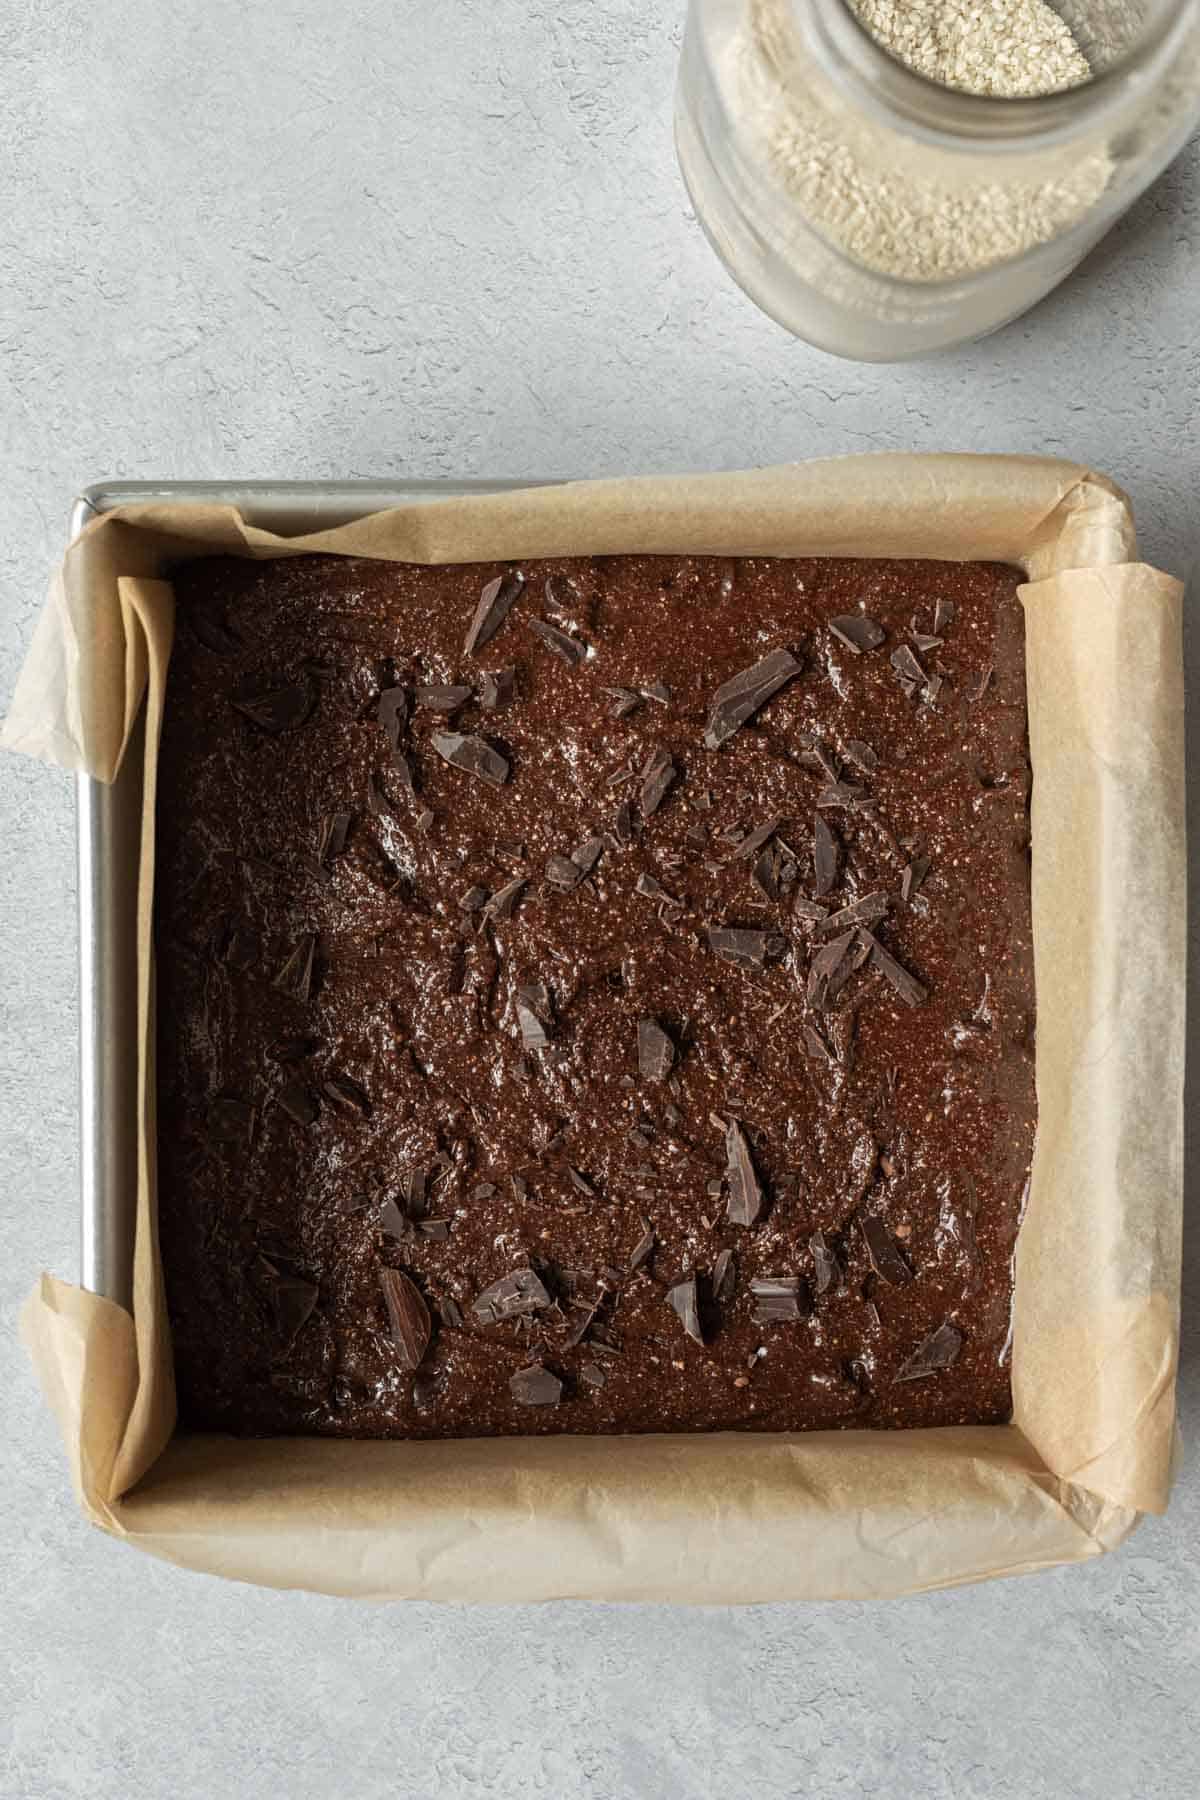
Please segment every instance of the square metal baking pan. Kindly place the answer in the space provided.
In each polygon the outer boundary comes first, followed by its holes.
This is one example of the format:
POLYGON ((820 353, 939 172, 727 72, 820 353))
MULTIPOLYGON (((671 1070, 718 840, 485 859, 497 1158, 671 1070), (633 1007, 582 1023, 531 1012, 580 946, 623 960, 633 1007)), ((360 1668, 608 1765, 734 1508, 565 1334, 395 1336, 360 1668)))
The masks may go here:
MULTIPOLYGON (((80 1013, 81 1183, 81 1286, 130 1308, 137 1183, 137 1019, 136 902, 142 801, 141 734, 135 730, 116 780, 110 786, 82 774, 77 781, 80 1013)), ((544 484, 528 480, 465 481, 233 482, 105 482, 87 488, 75 502, 70 521, 72 541, 93 518, 122 505, 141 502, 234 505, 251 523, 288 537, 328 528, 400 505, 426 503, 462 494, 497 492, 544 484)))

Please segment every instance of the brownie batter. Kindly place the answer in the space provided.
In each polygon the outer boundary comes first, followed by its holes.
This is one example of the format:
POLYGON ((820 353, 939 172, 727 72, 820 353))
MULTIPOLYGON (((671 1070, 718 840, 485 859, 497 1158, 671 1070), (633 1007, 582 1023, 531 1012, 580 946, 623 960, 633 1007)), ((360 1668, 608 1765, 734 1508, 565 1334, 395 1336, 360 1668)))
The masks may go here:
POLYGON ((157 903, 160 1234, 183 1423, 243 1433, 418 1437, 958 1424, 1008 1418, 1011 1269, 1035 1127, 1023 626, 1015 571, 999 565, 638 556, 430 568, 331 558, 195 561, 182 568, 161 755, 157 903))

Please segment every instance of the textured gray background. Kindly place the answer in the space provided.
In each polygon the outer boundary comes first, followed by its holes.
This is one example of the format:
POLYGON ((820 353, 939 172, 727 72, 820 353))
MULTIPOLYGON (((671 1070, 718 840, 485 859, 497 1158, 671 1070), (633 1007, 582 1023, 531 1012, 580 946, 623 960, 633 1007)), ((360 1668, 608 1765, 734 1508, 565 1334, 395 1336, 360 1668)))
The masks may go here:
MULTIPOLYGON (((77 487, 101 475, 203 477, 584 473, 713 468, 876 448, 1035 450, 1095 461, 1133 489, 1148 557, 1182 574, 1197 553, 1200 479, 1200 156, 1195 145, 1062 292, 986 345, 899 370, 850 366, 799 347, 750 307, 716 265, 691 218, 673 165, 668 108, 683 0, 281 0, 256 8, 234 0, 0 0, 0 696, 9 693, 77 487)), ((376 1610, 239 1589, 134 1558, 76 1518, 55 1439, 13 1337, 17 1302, 39 1266, 76 1273, 74 890, 71 795, 65 778, 10 757, 0 768, 0 1008, 4 1053, 0 1147, 0 1788, 5 1800, 517 1796, 710 1800, 712 1796, 1184 1797, 1200 1785, 1200 1473, 1187 1461, 1168 1520, 1149 1522, 1119 1555, 1085 1568, 892 1605, 693 1612, 589 1607, 376 1610)), ((1183 1396, 1184 1429, 1200 1430, 1200 1260, 1193 1249, 1183 1396)))

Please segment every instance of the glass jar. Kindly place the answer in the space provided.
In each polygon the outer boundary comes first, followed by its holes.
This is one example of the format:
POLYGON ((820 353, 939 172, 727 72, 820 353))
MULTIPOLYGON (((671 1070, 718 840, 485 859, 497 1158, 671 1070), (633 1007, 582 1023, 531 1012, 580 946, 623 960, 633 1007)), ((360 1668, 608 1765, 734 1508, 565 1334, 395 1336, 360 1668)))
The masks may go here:
POLYGON ((677 95, 676 134, 681 168, 699 219, 716 251, 748 294, 789 331, 828 351, 860 360, 902 360, 982 336, 1026 310, 1059 282, 1180 149, 1200 115, 1200 0, 1054 0, 1090 72, 1075 85, 1037 97, 998 98, 940 85, 888 53, 844 0, 691 0, 677 95))

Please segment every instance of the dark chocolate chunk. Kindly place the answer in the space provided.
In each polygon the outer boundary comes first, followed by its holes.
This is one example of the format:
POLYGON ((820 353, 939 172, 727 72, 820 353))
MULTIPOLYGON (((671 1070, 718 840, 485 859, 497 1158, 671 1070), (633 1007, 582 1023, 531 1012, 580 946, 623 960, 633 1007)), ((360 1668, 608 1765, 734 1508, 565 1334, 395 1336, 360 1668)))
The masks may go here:
POLYGON ((307 719, 314 706, 316 694, 312 684, 307 678, 304 682, 285 685, 256 694, 233 698, 232 704, 241 714, 261 730, 271 735, 277 735, 296 728, 307 719))
POLYGON ((585 876, 593 871, 605 847, 604 837, 594 836, 584 841, 571 852, 571 860, 585 876))
POLYGON ((434 749, 450 765, 497 788, 503 786, 510 772, 510 766, 506 758, 481 736, 456 733, 434 733, 432 740, 434 749))
POLYGON ((657 811, 679 774, 678 768, 669 752, 660 748, 655 748, 649 754, 641 772, 640 808, 643 818, 649 818, 657 811))
POLYGON ((549 649, 569 666, 576 668, 587 656, 587 646, 580 640, 550 622, 533 618, 529 623, 532 631, 549 649))
POLYGON ((425 1300, 410 1278, 399 1270, 381 1266, 379 1280, 387 1310, 392 1336, 401 1366, 410 1373, 418 1368, 428 1349, 432 1328, 430 1316, 425 1300))
POLYGON ((522 986, 514 996, 514 1009, 524 1045, 530 1049, 545 1049, 550 1042, 552 1021, 550 998, 544 984, 522 986))
POLYGON ((323 822, 318 846, 317 859, 319 864, 326 864, 343 851, 353 816, 350 812, 336 812, 326 816, 323 822))
POLYGON ((579 1372, 581 1380, 591 1387, 600 1388, 605 1385, 606 1377, 603 1371, 596 1362, 588 1362, 582 1366, 579 1372))
POLYGON ((674 1064, 676 1052, 674 1043, 670 1037, 656 1021, 650 1018, 642 1018, 638 1024, 638 1049, 639 1071, 643 1078, 652 1082, 661 1082, 669 1075, 674 1064))
POLYGON ((464 685, 422 685, 415 689, 415 703, 423 709, 449 714, 459 710, 472 698, 472 688, 464 685))
POLYGON ((854 739, 848 741, 845 746, 846 755, 864 773, 871 774, 877 769, 879 759, 872 747, 861 740, 854 739))
POLYGON ((402 686, 394 686, 384 689, 379 695, 376 712, 377 720, 384 728, 390 749, 394 752, 399 749, 401 733, 407 718, 408 708, 408 690, 402 686))
POLYGON ((568 1165, 567 1172, 572 1185, 575 1189, 586 1197, 593 1199, 598 1197, 596 1188, 581 1171, 572 1165, 568 1165))
POLYGON ((874 649, 883 643, 886 635, 885 631, 876 621, 864 614, 852 613, 837 616, 829 621, 829 629, 845 646, 857 654, 874 649))
POLYGON ((226 656, 238 655, 242 647, 241 640, 229 621, 224 611, 217 602, 190 605, 181 611, 199 642, 207 649, 217 655, 226 656))
POLYGON ((923 633, 915 630, 912 637, 919 652, 926 653, 941 646, 943 640, 940 636, 923 633))
POLYGON ((490 1182, 483 1182, 478 1184, 472 1189, 471 1198, 475 1200, 485 1200, 492 1197, 497 1191, 495 1184, 490 1182))
POLYGON ((886 915, 888 903, 887 894, 881 890, 867 895, 831 914, 817 927, 817 936, 840 931, 852 925, 876 923, 886 915))
POLYGON ((289 1081, 280 1088, 276 1095, 277 1102, 297 1124, 307 1127, 315 1121, 319 1112, 318 1103, 308 1088, 299 1081, 289 1081))
POLYGON ((636 691, 621 687, 606 687, 601 691, 613 698, 612 716, 615 720, 627 717, 643 704, 643 698, 636 691))
POLYGON ((317 934, 310 933, 304 935, 279 970, 273 984, 278 990, 301 1002, 306 1002, 310 998, 317 944, 317 934))
POLYGON ((484 912, 487 919, 494 921, 503 921, 511 918, 527 884, 525 878, 517 878, 497 891, 487 903, 484 912))
POLYGON ((484 710, 493 711, 502 710, 512 703, 515 693, 516 672, 514 668, 507 667, 500 670, 483 674, 480 684, 480 703, 484 710))
POLYGON ((793 902, 792 911, 796 917, 813 922, 819 922, 827 917, 828 909, 809 899, 801 893, 797 893, 793 902))
POLYGON ((645 1263, 654 1250, 655 1244, 655 1234, 649 1223, 643 1216, 639 1215, 639 1221, 643 1228, 642 1233, 631 1255, 628 1266, 628 1273, 633 1274, 645 1263))
POLYGON ((930 870, 931 864, 929 859, 924 857, 914 857, 911 863, 907 864, 902 871, 901 890, 902 901, 907 904, 919 889, 930 870))
POLYGON ((545 877, 554 886, 564 891, 569 891, 576 887, 584 877, 584 871, 569 857, 556 854, 549 857, 545 865, 545 877))
POLYGON ((720 1251, 714 1263, 711 1280, 711 1288, 713 1299, 718 1302, 725 1301, 732 1296, 736 1275, 733 1251, 726 1248, 720 1251))
POLYGON ((551 1305, 551 1298, 541 1279, 533 1269, 520 1268, 501 1278, 482 1291, 472 1303, 471 1310, 482 1324, 489 1325, 511 1318, 527 1315, 551 1305))
POLYGON ((454 1329, 461 1329, 465 1322, 463 1311, 457 1300, 453 1296, 445 1295, 438 1302, 438 1310, 442 1321, 445 1326, 454 1329))
POLYGON ((736 1120, 730 1120, 726 1133, 726 1179, 728 1190, 726 1217, 732 1223, 747 1226, 755 1224, 761 1212, 765 1196, 755 1167, 744 1131, 736 1120))
POLYGON ((778 901, 781 897, 776 857, 772 849, 768 846, 761 854, 755 863, 751 873, 753 883, 767 900, 773 902, 778 901))
POLYGON ((944 684, 944 678, 939 674, 935 673, 929 677, 924 690, 923 698, 926 704, 932 707, 936 701, 944 684))
POLYGON ((230 1095, 218 1095, 210 1101, 208 1109, 208 1129, 211 1137, 219 1141, 247 1142, 251 1134, 257 1110, 252 1103, 230 1095))
POLYGON ((516 1371, 510 1378, 510 1387, 514 1400, 521 1405, 542 1406, 555 1406, 561 1401, 563 1382, 542 1364, 534 1364, 516 1371))
POLYGON ((900 964, 870 932, 864 931, 862 935, 869 948, 871 960, 907 1005, 911 1007, 919 1006, 928 1000, 929 992, 923 983, 900 964))
POLYGON ((322 1082, 322 1092, 337 1105, 354 1111, 365 1117, 370 1115, 371 1108, 368 1094, 361 1084, 343 1073, 335 1072, 322 1082))
POLYGON ((835 1060, 832 1050, 813 1023, 805 1021, 802 1026, 802 1034, 808 1054, 816 1059, 831 1063, 835 1060))
POLYGON ((418 1236, 431 1240, 445 1241, 450 1237, 452 1223, 449 1219, 441 1218, 430 1218, 418 1221, 415 1228, 418 1236))
POLYGON ((810 1006, 821 1011, 829 1000, 834 984, 851 958, 855 932, 850 929, 823 946, 815 955, 810 966, 806 992, 810 1006))
POLYGON ((962 1333, 950 1322, 944 1322, 925 1338, 903 1365, 895 1377, 895 1381, 907 1381, 925 1377, 949 1367, 957 1360, 963 1341, 962 1333))
POLYGON ((464 642, 464 654, 475 654, 487 644, 499 631, 515 601, 524 589, 525 579, 519 571, 509 571, 488 582, 483 589, 464 642))
POLYGON ((822 1232, 814 1232, 809 1239, 809 1247, 814 1259, 815 1271, 815 1292, 819 1297, 842 1282, 842 1271, 836 1255, 822 1232))
POLYGON ((837 780, 830 783, 818 793, 816 804, 819 808, 836 807, 851 807, 864 800, 867 793, 866 788, 859 784, 837 780))
POLYGON ((794 1276, 758 1277, 751 1280, 750 1289, 754 1304, 752 1319, 755 1324, 789 1323, 806 1317, 807 1309, 802 1306, 799 1278, 794 1276))
POLYGON ((692 1274, 668 1289, 667 1299, 688 1336, 703 1346, 704 1341, 699 1312, 696 1274, 692 1274))
POLYGON ((912 649, 907 645, 901 645, 891 654, 890 661, 902 682, 909 681, 923 686, 927 679, 926 673, 912 649))
POLYGON ((814 816, 813 834, 815 878, 815 893, 819 897, 829 894, 836 882, 840 857, 840 845, 837 836, 819 813, 814 816))
POLYGON ((879 1278, 894 1286, 901 1286, 913 1281, 913 1272, 881 1218, 861 1210, 856 1216, 873 1270, 879 1278))
POLYGON ((713 697, 704 738, 705 746, 712 750, 719 748, 737 729, 757 713, 772 697, 801 672, 801 663, 788 650, 777 650, 723 684, 713 697))
POLYGON ((707 927, 706 933, 710 948, 722 959, 744 969, 761 969, 770 957, 780 954, 786 946, 784 940, 777 934, 755 929, 726 927, 707 927))
POLYGON ((935 608, 933 630, 938 636, 942 636, 947 628, 953 621, 956 615, 956 608, 953 602, 939 598, 936 603, 935 608))
POLYGON ((659 679, 643 690, 646 697, 662 704, 670 704, 672 697, 670 688, 659 679))
POLYGON ((632 805, 627 801, 620 804, 614 817, 613 836, 618 848, 625 848, 632 842, 634 834, 634 822, 632 805))
POLYGON ((461 911, 469 913, 479 912, 486 908, 489 900, 489 895, 487 889, 475 884, 459 896, 457 903, 461 911))
POLYGON ((410 1234, 411 1225, 394 1200, 387 1198, 380 1205, 376 1218, 376 1223, 382 1232, 396 1241, 401 1241, 410 1234))
POLYGON ((734 852, 735 859, 747 860, 755 856, 769 841, 775 834, 783 822, 782 815, 776 815, 748 833, 738 844, 734 852))
POLYGON ((577 584, 571 577, 559 574, 547 576, 544 587, 545 604, 552 610, 569 613, 578 609, 582 598, 577 584))

